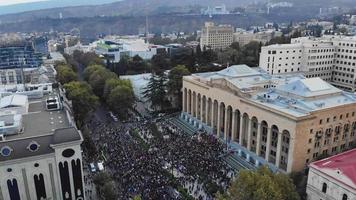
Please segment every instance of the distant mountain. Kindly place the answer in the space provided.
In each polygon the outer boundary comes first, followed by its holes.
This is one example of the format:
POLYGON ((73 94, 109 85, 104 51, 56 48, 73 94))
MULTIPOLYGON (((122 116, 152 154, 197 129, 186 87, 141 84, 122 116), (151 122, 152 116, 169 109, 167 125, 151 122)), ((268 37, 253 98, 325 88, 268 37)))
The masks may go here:
MULTIPOLYGON (((33 20, 44 18, 58 18, 60 13, 62 13, 63 18, 70 18, 74 17, 78 18, 83 17, 106 16, 134 16, 169 13, 182 12, 186 12, 192 9, 199 9, 202 7, 215 6, 223 4, 232 9, 238 6, 245 5, 251 3, 251 0, 124 0, 120 1, 108 0, 49 0, 51 1, 23 4, 10 6, 0 7, 0 14, 16 10, 17 14, 8 14, 0 16, 0 22, 11 22, 33 20), (30 8, 35 11, 31 11, 19 13, 20 12, 30 8), (100 2, 102 5, 93 6, 89 4, 97 4, 100 2), (71 7, 65 7, 69 5, 71 7)), ((267 1, 265 0, 255 0, 254 2, 267 1)))
POLYGON ((47 0, 43 1, 30 3, 25 3, 10 5, 4 6, 0 6, 0 15, 16 13, 46 9, 62 7, 76 6, 87 5, 97 5, 116 2, 120 1, 122 0, 47 0))

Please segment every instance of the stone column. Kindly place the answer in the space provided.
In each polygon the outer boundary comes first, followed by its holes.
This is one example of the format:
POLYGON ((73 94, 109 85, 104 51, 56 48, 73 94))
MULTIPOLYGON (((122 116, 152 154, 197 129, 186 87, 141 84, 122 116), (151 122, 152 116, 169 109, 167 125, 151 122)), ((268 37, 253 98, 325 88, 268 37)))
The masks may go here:
POLYGON ((195 108, 196 118, 199 119, 199 111, 198 113, 199 109, 199 101, 198 94, 196 94, 196 103, 195 108))
POLYGON ((248 134, 247 144, 247 148, 250 152, 251 150, 251 142, 252 138, 251 140, 252 136, 252 121, 253 120, 249 119, 247 125, 248 123, 248 130, 247 134, 248 134))
POLYGON ((271 146, 271 136, 272 132, 271 132, 272 130, 269 126, 268 128, 267 136, 266 151, 265 159, 268 163, 269 162, 268 160, 269 158, 271 146))
POLYGON ((228 110, 229 109, 225 108, 225 117, 224 132, 224 139, 227 140, 228 140, 228 131, 229 127, 228 129, 229 125, 228 112, 228 110))
POLYGON ((203 124, 204 122, 204 116, 203 109, 204 111, 203 107, 204 103, 203 104, 203 99, 201 96, 200 103, 200 119, 203 124))
POLYGON ((219 103, 218 102, 217 111, 217 133, 218 139, 220 136, 220 114, 221 112, 219 103))
POLYGON ((261 140, 261 134, 262 136, 261 132, 262 128, 261 130, 261 123, 258 123, 257 133, 256 144, 256 153, 259 157, 260 156, 260 152, 261 140))
POLYGON ((183 112, 187 112, 186 104, 188 103, 186 101, 187 97, 187 93, 183 87, 183 103, 182 101, 183 110, 182 108, 183 112))
POLYGON ((240 115, 240 126, 239 139, 239 143, 242 147, 243 145, 243 126, 244 122, 243 119, 243 115, 240 115))
POLYGON ((274 164, 278 167, 276 168, 280 168, 280 161, 282 146, 282 133, 278 133, 277 149, 276 152, 277 150, 276 155, 276 164, 274 164))
POLYGON ((236 138, 236 118, 235 113, 236 112, 232 111, 232 127, 231 128, 232 132, 232 136, 231 140, 234 141, 236 138))
POLYGON ((207 102, 209 102, 207 98, 206 101, 205 107, 206 105, 205 112, 206 112, 205 117, 205 122, 204 123, 208 124, 208 121, 209 117, 208 116, 210 115, 209 110, 209 103, 207 102))
POLYGON ((290 173, 292 171, 293 167, 294 146, 294 141, 295 143, 293 136, 291 136, 295 134, 290 133, 289 147, 288 152, 287 168, 287 173, 290 173))
POLYGON ((214 121, 216 113, 215 114, 215 110, 214 107, 215 109, 214 102, 213 100, 212 102, 211 111, 212 115, 211 113, 211 120, 210 118, 211 122, 211 127, 214 128, 214 121))

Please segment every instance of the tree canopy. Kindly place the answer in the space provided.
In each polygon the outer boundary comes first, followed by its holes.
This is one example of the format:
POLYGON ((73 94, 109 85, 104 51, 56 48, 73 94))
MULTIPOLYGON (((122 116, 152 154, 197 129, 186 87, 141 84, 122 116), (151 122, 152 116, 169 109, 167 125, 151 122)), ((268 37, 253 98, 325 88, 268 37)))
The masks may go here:
POLYGON ((299 200, 300 198, 292 181, 287 175, 283 174, 275 174, 270 171, 267 167, 260 167, 257 171, 245 170, 240 171, 237 178, 232 183, 227 193, 223 194, 224 195, 218 194, 217 197, 218 200, 272 200, 299 200))
POLYGON ((61 83, 61 84, 65 84, 70 82, 72 81, 76 81, 77 79, 77 75, 72 68, 67 65, 66 65, 61 64, 56 67, 57 73, 57 78, 56 76, 57 81, 61 83))
POLYGON ((79 125, 81 125, 84 120, 89 113, 93 110, 95 109, 98 104, 98 97, 94 95, 90 86, 90 85, 84 82, 73 81, 64 85, 64 87, 66 90, 67 96, 69 100, 72 100, 74 115, 79 125))
POLYGON ((186 76, 191 74, 189 70, 183 65, 178 65, 171 70, 168 75, 168 79, 169 79, 167 84, 168 86, 168 93, 170 93, 175 99, 177 103, 181 103, 182 94, 181 89, 182 91, 183 81, 183 76, 186 76))

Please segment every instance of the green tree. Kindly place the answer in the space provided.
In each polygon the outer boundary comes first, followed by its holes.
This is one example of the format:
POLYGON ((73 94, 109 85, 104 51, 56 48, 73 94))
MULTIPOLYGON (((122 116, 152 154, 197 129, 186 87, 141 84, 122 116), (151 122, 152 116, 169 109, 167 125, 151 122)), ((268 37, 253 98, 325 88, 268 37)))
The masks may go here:
POLYGON ((118 193, 116 188, 115 183, 114 181, 108 181, 110 182, 105 182, 100 191, 101 191, 102 194, 105 200, 117 200, 118 198, 118 193))
POLYGON ((182 91, 183 76, 186 76, 191 74, 189 70, 183 65, 178 65, 171 70, 168 75, 168 84, 167 82, 168 88, 168 93, 170 93, 175 99, 176 103, 181 103, 182 95, 182 91))
POLYGON ((260 167, 257 171, 243 170, 239 172, 237 179, 233 181, 227 193, 223 194, 218 194, 216 199, 223 200, 281 200, 299 200, 300 198, 292 181, 287 175, 281 174, 274 174, 266 167, 260 167))
POLYGON ((57 81, 63 84, 64 84, 68 83, 72 81, 76 81, 77 79, 77 75, 73 70, 72 68, 66 65, 59 65, 56 67, 57 73, 57 81))
POLYGON ((92 73, 93 74, 95 71, 100 70, 101 70, 105 67, 101 65, 91 65, 89 66, 85 69, 83 73, 83 77, 85 81, 89 81, 89 79, 92 73))
POLYGON ((143 93, 143 95, 151 104, 151 108, 156 111, 161 110, 168 106, 168 102, 166 96, 167 92, 166 87, 167 89, 167 76, 163 73, 159 73, 161 74, 152 74, 148 84, 143 93))
POLYGON ((118 79, 117 75, 113 72, 112 72, 107 69, 103 67, 101 67, 91 73, 89 77, 88 82, 92 87, 95 94, 100 97, 103 97, 103 94, 106 80, 114 78, 114 79, 118 79))
POLYGON ((171 62, 168 55, 165 53, 161 53, 153 56, 151 60, 152 67, 154 72, 158 73, 162 73, 165 70, 167 70, 171 68, 171 62))
POLYGON ((132 87, 131 87, 124 85, 120 85, 116 87, 115 87, 110 93, 107 99, 107 102, 109 106, 114 112, 119 114, 121 118, 127 119, 128 109, 132 108, 133 105, 135 101, 134 93, 133 92, 132 87))
POLYGON ((94 95, 91 88, 89 84, 82 82, 81 82, 76 81, 65 84, 64 87, 66 90, 68 100, 72 100, 74 115, 78 125, 80 127, 85 119, 89 113, 95 109, 98 104, 98 97, 94 95))

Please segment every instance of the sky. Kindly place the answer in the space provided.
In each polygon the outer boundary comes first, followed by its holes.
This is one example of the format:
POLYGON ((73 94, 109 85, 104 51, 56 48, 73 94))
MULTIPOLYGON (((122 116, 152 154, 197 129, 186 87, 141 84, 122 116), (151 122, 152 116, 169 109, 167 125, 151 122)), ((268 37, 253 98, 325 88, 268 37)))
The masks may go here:
POLYGON ((43 1, 48 1, 46 0, 0 0, 0 6, 13 5, 15 4, 28 3, 43 1))

